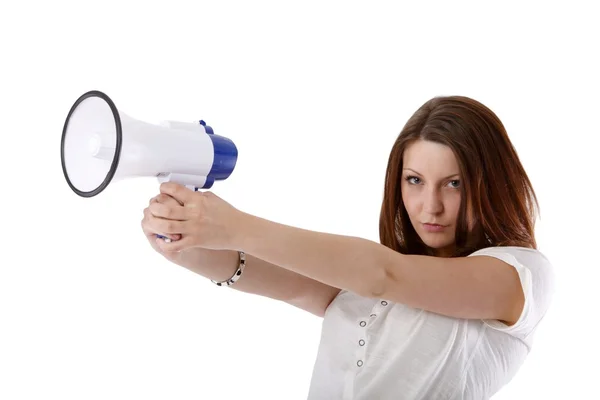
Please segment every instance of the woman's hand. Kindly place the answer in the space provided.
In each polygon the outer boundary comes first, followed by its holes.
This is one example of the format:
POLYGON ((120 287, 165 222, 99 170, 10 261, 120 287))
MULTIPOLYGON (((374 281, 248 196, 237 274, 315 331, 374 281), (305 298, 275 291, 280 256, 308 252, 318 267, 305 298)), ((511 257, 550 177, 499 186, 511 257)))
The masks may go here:
POLYGON ((148 207, 150 214, 154 217, 147 223, 149 229, 155 232, 160 232, 165 235, 181 235, 180 239, 169 243, 159 239, 159 246, 164 251, 179 251, 194 247, 199 247, 216 250, 227 249, 235 249, 235 235, 239 228, 245 214, 211 192, 195 192, 178 183, 168 182, 160 185, 160 192, 177 200, 179 204, 174 202, 166 203, 152 202, 148 207))
POLYGON ((167 235, 166 233, 156 230, 155 227, 160 224, 157 223, 157 217, 153 216, 150 211, 151 205, 155 203, 163 204, 169 206, 176 206, 180 205, 177 201, 171 197, 161 193, 150 200, 148 206, 144 209, 143 216, 141 223, 142 229, 147 239, 154 250, 165 257, 172 262, 179 263, 181 253, 172 251, 166 251, 160 247, 160 243, 164 241, 163 239, 159 239, 156 235, 162 235, 174 241, 180 239, 181 235, 175 234, 167 235))

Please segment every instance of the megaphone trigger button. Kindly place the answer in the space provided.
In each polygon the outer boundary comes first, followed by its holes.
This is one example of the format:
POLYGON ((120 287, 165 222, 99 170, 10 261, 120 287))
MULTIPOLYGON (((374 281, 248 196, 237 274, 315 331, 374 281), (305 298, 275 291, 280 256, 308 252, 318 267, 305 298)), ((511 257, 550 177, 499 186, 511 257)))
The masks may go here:
POLYGON ((205 129, 205 130, 207 134, 214 134, 212 127, 206 125, 206 122, 204 120, 200 120, 199 123, 206 128, 205 129))

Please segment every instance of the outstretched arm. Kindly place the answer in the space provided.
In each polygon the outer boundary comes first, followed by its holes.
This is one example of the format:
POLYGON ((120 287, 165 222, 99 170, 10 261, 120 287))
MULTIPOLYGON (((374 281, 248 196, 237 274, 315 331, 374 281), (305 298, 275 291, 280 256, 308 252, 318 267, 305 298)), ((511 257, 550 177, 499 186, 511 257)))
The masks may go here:
POLYGON ((453 317, 466 318, 497 319, 512 324, 517 320, 523 307, 524 299, 518 274, 512 266, 496 258, 482 256, 449 258, 401 254, 382 245, 366 239, 311 231, 288 226, 247 214, 244 217, 240 236, 231 245, 245 249, 268 261, 327 284, 337 286, 367 297, 382 298, 453 317))
POLYGON ((172 220, 164 228, 166 232, 184 232, 182 240, 165 245, 175 247, 197 246, 210 248, 242 250, 270 263, 332 286, 351 291, 366 297, 381 298, 453 317, 502 320, 510 324, 515 323, 523 307, 524 298, 518 274, 512 266, 498 259, 486 256, 476 257, 443 258, 400 254, 378 243, 362 238, 311 231, 282 224, 241 212, 211 192, 194 193, 184 187, 172 184, 163 184, 160 189, 184 203, 183 209, 155 209, 156 213, 172 220))

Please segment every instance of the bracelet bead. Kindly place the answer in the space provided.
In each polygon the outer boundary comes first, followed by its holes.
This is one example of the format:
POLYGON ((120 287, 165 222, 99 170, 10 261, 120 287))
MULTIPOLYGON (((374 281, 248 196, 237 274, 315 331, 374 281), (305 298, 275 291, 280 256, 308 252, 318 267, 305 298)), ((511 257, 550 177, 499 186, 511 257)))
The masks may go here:
POLYGON ((222 281, 216 281, 211 279, 212 282, 218 286, 229 286, 233 284, 239 279, 242 274, 245 267, 246 260, 244 251, 239 251, 239 264, 237 269, 232 276, 232 277, 226 280, 222 281))

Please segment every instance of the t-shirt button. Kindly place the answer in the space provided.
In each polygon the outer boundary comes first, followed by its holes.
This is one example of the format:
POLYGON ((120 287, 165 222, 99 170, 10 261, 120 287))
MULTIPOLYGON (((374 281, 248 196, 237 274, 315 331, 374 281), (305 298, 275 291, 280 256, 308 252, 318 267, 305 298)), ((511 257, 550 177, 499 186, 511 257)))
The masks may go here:
POLYGON ((363 362, 362 360, 358 360, 357 363, 357 364, 360 368, 361 366, 362 368, 363 362))
POLYGON ((387 301, 383 300, 385 301, 381 301, 381 303, 384 307, 385 306, 388 304, 387 301))
POLYGON ((361 321, 360 324, 361 328, 362 327, 366 326, 366 322, 365 321, 361 321))
POLYGON ((362 346, 364 346, 365 345, 365 341, 362 339, 359 340, 359 345, 362 346))

